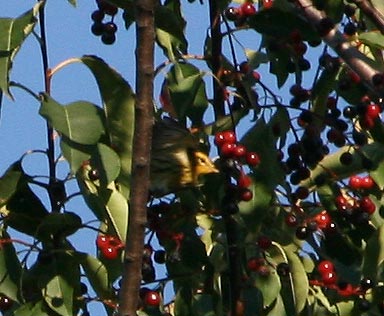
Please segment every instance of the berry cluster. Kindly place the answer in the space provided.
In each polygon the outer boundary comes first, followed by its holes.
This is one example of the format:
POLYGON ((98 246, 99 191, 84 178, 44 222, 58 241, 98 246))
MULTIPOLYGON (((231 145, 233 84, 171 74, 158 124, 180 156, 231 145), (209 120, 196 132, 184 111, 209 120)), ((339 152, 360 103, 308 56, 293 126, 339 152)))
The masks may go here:
POLYGON ((259 165, 260 159, 256 152, 249 152, 245 146, 237 142, 237 138, 235 132, 228 130, 227 131, 219 132, 215 135, 215 143, 219 150, 220 156, 223 160, 225 165, 224 169, 228 169, 228 174, 232 176, 231 171, 236 170, 237 185, 230 188, 230 196, 236 195, 240 200, 245 201, 251 200, 253 196, 252 191, 248 189, 252 182, 251 178, 245 174, 242 168, 242 164, 246 164, 250 167, 253 168, 259 165))
POLYGON ((105 235, 99 234, 101 235, 98 235, 96 240, 96 244, 103 257, 109 260, 113 260, 117 258, 118 258, 120 252, 124 247, 124 245, 117 237, 113 236, 105 235))
POLYGON ((335 203, 338 211, 340 211, 344 218, 349 222, 356 225, 368 223, 370 216, 376 211, 376 206, 369 196, 365 196, 352 198, 353 197, 346 197, 342 195, 336 196, 335 203))
POLYGON ((118 11, 117 7, 109 3, 104 0, 97 0, 98 11, 97 9, 92 13, 91 18, 93 22, 91 29, 92 33, 97 36, 101 36, 101 40, 104 44, 109 45, 113 44, 116 40, 117 25, 115 24, 113 20, 118 11), (110 22, 103 22, 103 21, 106 15, 111 16, 110 22))
POLYGON ((146 287, 142 287, 140 290, 139 294, 141 303, 143 309, 150 308, 159 308, 160 305, 162 301, 162 298, 158 290, 152 290, 146 287))
POLYGON ((245 24, 247 19, 257 13, 257 10, 252 1, 246 1, 239 7, 229 7, 224 11, 224 15, 227 20, 232 21, 234 22, 236 26, 241 26, 245 24))

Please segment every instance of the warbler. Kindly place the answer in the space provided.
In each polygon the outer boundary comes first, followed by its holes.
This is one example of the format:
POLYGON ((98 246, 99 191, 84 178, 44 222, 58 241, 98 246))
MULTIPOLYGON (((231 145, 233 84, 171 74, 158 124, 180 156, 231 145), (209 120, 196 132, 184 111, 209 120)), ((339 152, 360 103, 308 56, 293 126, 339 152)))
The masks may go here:
POLYGON ((151 162, 150 169, 150 191, 153 196, 158 197, 179 191, 180 189, 199 186, 199 176, 207 174, 220 172, 216 168, 211 160, 199 147, 199 139, 175 120, 168 118, 164 118, 155 122, 153 129, 151 162))

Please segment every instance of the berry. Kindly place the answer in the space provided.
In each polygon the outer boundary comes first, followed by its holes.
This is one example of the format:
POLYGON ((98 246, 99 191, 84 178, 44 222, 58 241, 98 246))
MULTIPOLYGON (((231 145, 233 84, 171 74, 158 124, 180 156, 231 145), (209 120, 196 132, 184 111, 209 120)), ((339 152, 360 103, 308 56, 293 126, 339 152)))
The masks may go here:
POLYGON ((309 195, 309 189, 306 187, 300 186, 296 189, 295 194, 297 198, 302 200, 306 199, 309 195))
POLYGON ((240 159, 246 156, 247 152, 246 147, 242 145, 238 145, 240 144, 236 145, 236 146, 233 151, 233 155, 236 159, 240 159))
POLYGON ((246 162, 249 166, 253 167, 257 166, 260 162, 260 159, 257 153, 253 152, 247 152, 246 157, 246 162))
POLYGON ((149 258, 149 260, 153 252, 153 249, 151 245, 147 244, 145 244, 143 248, 143 258, 144 260, 149 258))
POLYGON ((370 215, 374 213, 376 209, 376 206, 371 199, 367 196, 365 196, 360 200, 360 204, 359 204, 361 211, 362 211, 369 214, 370 215))
POLYGON ((100 250, 104 258, 109 260, 113 260, 117 258, 119 254, 118 248, 113 246, 109 246, 105 248, 101 248, 100 250))
POLYGON ((103 11, 99 10, 96 10, 92 13, 91 18, 94 22, 102 22, 102 19, 103 21, 105 15, 103 11))
POLYGON ((0 294, 0 310, 1 312, 5 312, 11 308, 13 304, 13 302, 10 298, 3 294, 0 294))
POLYGON ((344 152, 340 157, 339 159, 341 164, 346 165, 350 165, 353 161, 353 155, 349 152, 344 152))
POLYGON ((236 21, 239 18, 240 14, 240 9, 238 8, 233 7, 229 7, 224 11, 224 15, 228 20, 232 21, 236 21))
POLYGON ((335 26, 335 24, 332 19, 327 17, 328 18, 322 18, 318 24, 317 26, 317 30, 320 36, 322 37, 327 35, 335 26))
POLYGON ((324 272, 326 273, 322 274, 322 280, 325 286, 328 286, 336 284, 337 280, 337 276, 335 272, 334 271, 330 271, 328 272, 324 272))
POLYGON ((237 186, 241 188, 247 188, 251 185, 252 181, 251 178, 243 173, 241 173, 241 174, 237 181, 237 186))
POLYGON ((368 278, 363 278, 360 282, 360 287, 363 291, 367 291, 369 289, 373 288, 375 286, 375 282, 372 279, 368 278))
POLYGON ((261 266, 265 265, 265 260, 262 258, 255 257, 251 257, 247 262, 247 267, 250 271, 254 271, 254 272, 258 271, 261 266))
POLYGON ((349 35, 347 36, 351 36, 353 35, 357 32, 357 28, 355 24, 351 22, 347 23, 344 27, 344 34, 349 35))
POLYGON ((298 221, 297 217, 293 214, 288 214, 285 218, 285 222, 287 226, 292 227, 293 227, 297 226, 298 222, 298 221))
POLYGON ((235 148, 236 148, 236 144, 232 143, 224 143, 220 148, 221 155, 224 157, 233 157, 235 148))
POLYGON ((259 82, 261 77, 260 73, 256 71, 253 71, 252 74, 253 78, 257 81, 255 82, 259 82))
POLYGON ((113 22, 109 22, 104 24, 104 32, 105 34, 112 35, 116 33, 117 31, 117 25, 113 22))
POLYGON ((148 306, 157 307, 159 306, 161 302, 161 298, 160 294, 156 291, 155 291, 150 290, 146 292, 144 298, 144 304, 148 306))
POLYGON ((110 238, 108 236, 104 235, 98 235, 96 240, 96 244, 99 249, 101 249, 106 247, 110 244, 109 243, 110 238))
POLYGON ((372 189, 374 187, 375 183, 371 176, 366 176, 362 178, 361 183, 361 188, 367 190, 372 189))
POLYGON ((241 73, 246 74, 248 74, 250 71, 250 66, 248 62, 246 61, 242 62, 239 66, 239 69, 241 73))
POLYGON ((370 118, 373 119, 377 118, 379 115, 381 111, 381 107, 379 105, 375 104, 369 104, 366 109, 365 116, 370 118))
POLYGON ((247 189, 243 189, 240 194, 240 200, 243 201, 247 201, 245 202, 252 200, 253 196, 253 192, 251 190, 247 189))
POLYGON ((248 2, 243 3, 240 7, 240 15, 244 16, 245 17, 253 16, 256 12, 256 9, 253 3, 246 1, 248 2))
POLYGON ((345 5, 344 10, 344 14, 348 17, 352 17, 355 13, 356 9, 353 5, 347 4, 349 5, 345 5))
POLYGON ((331 272, 334 272, 334 266, 332 262, 328 260, 324 260, 320 262, 319 263, 317 267, 318 272, 323 275, 324 274, 331 272))
POLYGON ((371 307, 371 304, 367 299, 363 298, 359 298, 355 303, 357 307, 360 311, 364 312, 368 311, 371 307))
POLYGON ((111 45, 116 41, 116 37, 115 34, 113 34, 103 33, 101 37, 102 42, 106 45, 111 45))
POLYGON ((156 252, 155 250, 154 257, 154 261, 159 264, 164 264, 166 261, 166 251, 162 250, 157 250, 156 252))
POLYGON ((100 22, 94 22, 91 27, 91 32, 96 36, 101 36, 103 34, 104 28, 104 24, 100 22))
POLYGON ((258 240, 257 241, 258 246, 263 250, 266 250, 271 247, 272 243, 271 239, 269 237, 265 236, 259 236, 258 240))
POLYGON ((315 218, 314 218, 318 226, 318 228, 323 229, 324 229, 330 224, 331 220, 331 218, 326 210, 323 210, 323 211, 315 216, 315 218))
POLYGON ((263 0, 263 8, 265 9, 269 9, 273 6, 274 0, 263 0))
POLYGON ((311 64, 308 60, 304 58, 300 58, 298 61, 298 66, 300 70, 305 71, 309 70, 311 68, 311 64))
POLYGON ((257 272, 261 277, 268 277, 270 274, 270 268, 266 265, 262 265, 264 266, 260 266, 257 272))
POLYGON ((349 182, 348 184, 352 189, 357 190, 361 188, 362 186, 362 177, 356 175, 349 177, 349 182))
POLYGON ((376 73, 376 74, 372 76, 372 82, 375 87, 382 85, 384 82, 384 74, 382 73, 376 73))
POLYGON ((296 230, 296 234, 295 232, 296 237, 300 240, 304 240, 309 237, 310 233, 310 230, 305 226, 299 226, 296 230))

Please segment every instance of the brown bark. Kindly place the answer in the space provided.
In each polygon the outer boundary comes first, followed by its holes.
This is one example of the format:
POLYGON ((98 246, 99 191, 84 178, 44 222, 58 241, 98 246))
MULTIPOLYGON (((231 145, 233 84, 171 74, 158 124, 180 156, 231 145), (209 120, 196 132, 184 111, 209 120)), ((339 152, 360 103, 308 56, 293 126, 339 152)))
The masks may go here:
POLYGON ((141 278, 142 257, 145 233, 146 213, 149 185, 150 156, 153 120, 153 89, 154 67, 154 41, 155 37, 154 28, 154 16, 155 0, 137 0, 135 3, 136 25, 136 92, 135 115, 135 127, 133 145, 132 174, 131 183, 130 206, 129 222, 125 249, 123 277, 120 291, 119 316, 136 316, 141 278))
POLYGON ((369 1, 365 0, 353 0, 353 1, 365 15, 369 17, 375 24, 375 25, 382 34, 384 34, 384 17, 369 1))

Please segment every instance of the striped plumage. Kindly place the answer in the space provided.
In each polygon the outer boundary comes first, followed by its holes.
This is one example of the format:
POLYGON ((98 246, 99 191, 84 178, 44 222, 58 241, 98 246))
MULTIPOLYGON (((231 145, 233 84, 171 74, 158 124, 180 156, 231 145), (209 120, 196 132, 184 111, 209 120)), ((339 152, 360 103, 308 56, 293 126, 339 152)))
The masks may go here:
POLYGON ((169 193, 174 192, 186 187, 199 186, 199 176, 210 173, 217 173, 218 171, 208 156, 199 149, 199 140, 176 121, 166 118, 156 122, 153 131, 151 169, 151 183, 150 190, 153 196, 161 196, 169 193))

